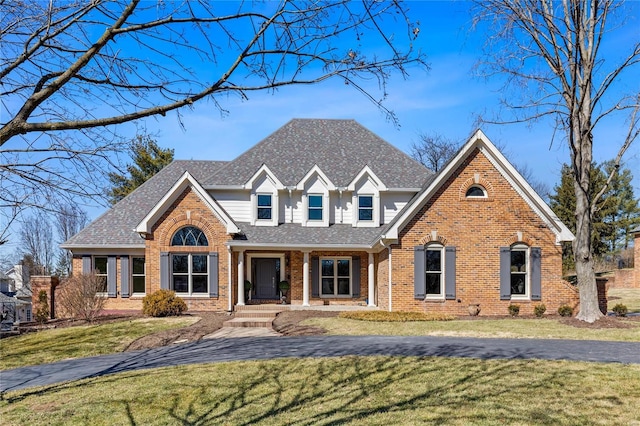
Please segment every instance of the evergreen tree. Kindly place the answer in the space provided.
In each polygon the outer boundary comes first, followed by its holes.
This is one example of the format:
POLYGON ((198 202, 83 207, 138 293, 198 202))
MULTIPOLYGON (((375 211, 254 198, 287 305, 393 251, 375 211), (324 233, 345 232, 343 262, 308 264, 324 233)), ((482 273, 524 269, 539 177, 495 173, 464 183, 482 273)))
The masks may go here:
MULTIPOLYGON (((630 231, 640 224, 640 210, 639 201, 634 195, 632 183, 633 177, 629 169, 624 169, 613 174, 613 178, 606 194, 607 201, 602 211, 603 221, 608 228, 604 242, 607 244, 607 249, 610 254, 617 254, 622 250, 627 249, 632 238, 630 231)), ((607 175, 611 174, 616 165, 611 161, 603 163, 603 167, 607 175)))
POLYGON ((135 189, 154 175, 167 165, 173 161, 174 149, 163 149, 158 146, 155 140, 147 136, 138 135, 132 142, 130 152, 134 163, 127 166, 128 176, 117 173, 109 173, 109 177, 112 187, 108 194, 112 204, 116 203, 125 197, 135 189))

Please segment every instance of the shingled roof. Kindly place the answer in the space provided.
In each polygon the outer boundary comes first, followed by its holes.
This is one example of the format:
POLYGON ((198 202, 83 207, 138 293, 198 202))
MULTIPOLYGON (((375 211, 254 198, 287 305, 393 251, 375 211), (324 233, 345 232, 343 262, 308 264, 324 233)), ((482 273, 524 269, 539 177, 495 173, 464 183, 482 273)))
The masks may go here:
POLYGON ((240 186, 246 183, 260 168, 264 163, 285 186, 295 186, 316 164, 336 186, 346 187, 357 175, 367 165, 388 188, 419 188, 434 175, 429 170, 355 121, 351 120, 321 119, 293 119, 269 136, 206 179, 202 181, 203 186, 240 186))
POLYGON ((144 248, 146 242, 133 230, 147 214, 163 197, 187 170, 197 181, 213 174, 227 162, 220 161, 209 161, 177 160, 168 165, 80 232, 61 245, 64 248, 105 247, 137 247, 144 248))

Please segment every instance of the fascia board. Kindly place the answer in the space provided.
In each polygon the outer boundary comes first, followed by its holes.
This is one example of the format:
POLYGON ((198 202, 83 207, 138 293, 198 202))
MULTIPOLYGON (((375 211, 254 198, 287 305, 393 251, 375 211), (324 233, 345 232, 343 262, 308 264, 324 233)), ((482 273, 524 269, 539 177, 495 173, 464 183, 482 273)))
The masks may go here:
POLYGON ((288 244, 284 243, 280 244, 276 243, 254 243, 238 240, 231 240, 225 243, 229 247, 234 247, 241 248, 246 250, 253 249, 265 250, 266 249, 275 249, 279 250, 288 249, 292 249, 300 251, 307 249, 311 251, 326 250, 369 250, 373 248, 373 246, 369 244, 352 244, 348 245, 330 244, 315 244, 311 245, 307 244, 288 244))
POLYGON ((320 178, 324 181, 324 185, 328 190, 332 191, 336 190, 336 186, 333 183, 320 168, 315 164, 309 171, 298 183, 295 188, 298 190, 304 190, 304 186, 307 182, 307 181, 313 177, 314 173, 317 173, 320 178))
POLYGON ((378 191, 388 191, 386 186, 369 167, 370 166, 366 165, 362 169, 351 182, 347 185, 347 190, 354 191, 356 183, 365 175, 368 175, 375 181, 378 191))
POLYGON ((243 186, 244 189, 253 189, 253 185, 255 181, 264 173, 273 181, 277 190, 284 190, 285 188, 283 184, 269 168, 265 163, 254 174, 243 186))

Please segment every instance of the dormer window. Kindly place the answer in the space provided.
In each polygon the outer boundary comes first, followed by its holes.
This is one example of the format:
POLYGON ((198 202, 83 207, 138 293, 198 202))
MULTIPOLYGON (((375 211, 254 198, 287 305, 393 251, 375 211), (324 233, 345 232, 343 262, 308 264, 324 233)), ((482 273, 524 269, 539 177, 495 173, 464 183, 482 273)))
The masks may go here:
POLYGON ((479 185, 472 185, 466 192, 465 196, 468 198, 486 198, 487 196, 486 190, 481 186, 479 185))
POLYGON ((323 195, 308 195, 308 221, 323 221, 323 195))
POLYGON ((358 221, 373 221, 373 195, 359 195, 358 198, 358 221))
POLYGON ((272 220, 272 194, 257 194, 257 220, 272 220))

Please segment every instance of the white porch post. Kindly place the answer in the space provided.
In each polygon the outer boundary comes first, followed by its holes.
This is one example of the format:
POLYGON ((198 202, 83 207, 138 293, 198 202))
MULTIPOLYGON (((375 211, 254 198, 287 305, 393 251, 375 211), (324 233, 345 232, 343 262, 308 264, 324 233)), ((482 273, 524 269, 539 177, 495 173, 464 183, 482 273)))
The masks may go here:
POLYGON ((238 253, 238 305, 241 306, 245 305, 245 294, 244 283, 245 279, 244 274, 244 251, 240 250, 238 253))
POLYGON ((310 287, 309 276, 309 252, 304 250, 303 255, 303 301, 302 306, 310 306, 309 299, 309 291, 310 287))
POLYGON ((392 310, 392 252, 391 245, 389 245, 388 248, 388 303, 388 311, 391 312, 392 310))
POLYGON ((368 307, 375 307, 375 285, 374 262, 374 254, 370 252, 368 255, 368 307))

